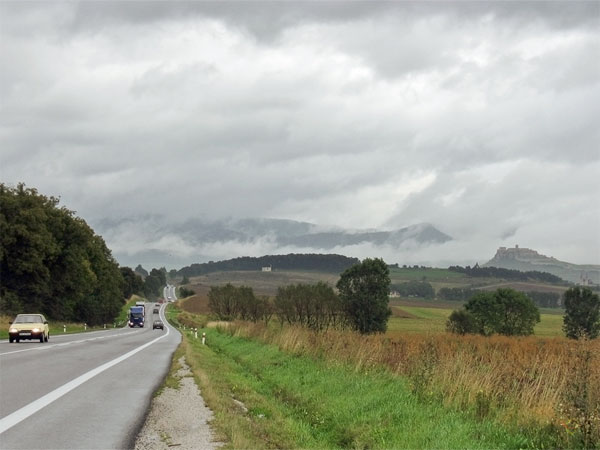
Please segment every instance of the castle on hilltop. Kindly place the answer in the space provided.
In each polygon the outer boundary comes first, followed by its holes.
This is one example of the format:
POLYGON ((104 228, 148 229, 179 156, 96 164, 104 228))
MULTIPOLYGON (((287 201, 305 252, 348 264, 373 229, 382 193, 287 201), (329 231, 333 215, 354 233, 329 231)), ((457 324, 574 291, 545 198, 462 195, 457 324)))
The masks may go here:
POLYGON ((527 248, 520 248, 517 243, 514 248, 500 247, 499 248, 494 258, 503 259, 509 259, 526 260, 528 261, 542 259, 550 259, 554 260, 554 258, 539 254, 537 251, 527 248))
POLYGON ((520 247, 516 244, 514 248, 499 247, 494 257, 482 266, 485 267, 494 267, 525 271, 535 271, 548 272, 572 283, 587 286, 594 286, 600 284, 600 265, 594 265, 590 264, 580 265, 557 260, 556 258, 543 255, 532 249, 520 247))

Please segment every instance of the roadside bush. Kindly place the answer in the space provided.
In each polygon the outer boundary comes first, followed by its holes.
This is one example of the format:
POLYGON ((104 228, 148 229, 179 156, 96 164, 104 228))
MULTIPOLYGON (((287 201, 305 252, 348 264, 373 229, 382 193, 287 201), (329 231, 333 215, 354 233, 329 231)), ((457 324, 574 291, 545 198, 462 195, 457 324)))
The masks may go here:
POLYGON ((474 316, 467 311, 463 309, 459 310, 456 310, 452 312, 446 324, 447 331, 453 333, 462 335, 469 334, 476 334, 478 331, 478 327, 477 322, 474 316))

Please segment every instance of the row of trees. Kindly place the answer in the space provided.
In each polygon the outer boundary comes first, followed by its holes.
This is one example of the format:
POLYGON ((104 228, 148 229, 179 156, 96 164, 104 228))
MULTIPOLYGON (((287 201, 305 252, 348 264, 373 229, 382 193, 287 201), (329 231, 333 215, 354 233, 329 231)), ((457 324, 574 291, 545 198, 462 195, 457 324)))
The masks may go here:
MULTIPOLYGON (((467 301, 481 291, 472 288, 462 287, 451 288, 443 287, 438 290, 437 295, 438 299, 450 301, 467 301)), ((561 306, 561 299, 560 294, 553 292, 529 291, 523 293, 533 301, 536 306, 548 308, 557 308, 561 306)))
POLYGON ((14 314, 25 311, 41 312, 53 319, 86 322, 91 325, 111 322, 119 312, 124 302, 124 281, 122 273, 102 238, 94 233, 84 220, 75 216, 73 212, 59 205, 59 199, 42 195, 20 183, 15 189, 0 183, 0 309, 7 314, 14 314))
POLYGON ((532 271, 523 272, 518 270, 493 267, 481 267, 477 264, 472 267, 468 266, 464 267, 458 266, 452 266, 448 267, 448 270, 465 274, 472 277, 500 278, 508 280, 519 281, 528 281, 528 280, 545 282, 559 284, 565 284, 566 282, 558 276, 546 272, 532 271))
POLYGON ((544 308, 559 308, 561 305, 561 295, 555 292, 529 291, 525 293, 528 297, 532 299, 536 306, 544 308))
POLYGON ((411 280, 411 281, 391 285, 391 289, 395 291, 399 294, 404 297, 418 297, 427 299, 431 299, 435 297, 435 291, 433 287, 430 283, 422 281, 411 280))
POLYGON ((478 291, 471 288, 461 287, 450 288, 448 287, 441 287, 437 293, 437 297, 442 300, 451 301, 466 301, 478 292, 478 291))
POLYGON ((218 287, 211 287, 208 295, 209 303, 209 307, 213 314, 220 320, 233 320, 235 319, 248 320, 255 322, 262 320, 268 323, 273 313, 273 305, 266 296, 256 296, 251 288, 246 286, 237 287, 230 284, 218 287))
POLYGON ((210 310, 221 320, 239 319, 256 321, 261 320, 269 321, 274 313, 281 323, 297 324, 317 330, 323 330, 331 327, 352 329, 364 334, 378 332, 385 332, 391 311, 388 305, 390 280, 388 266, 380 259, 366 259, 361 263, 357 264, 343 272, 337 284, 339 295, 334 292, 333 288, 321 282, 311 285, 298 284, 280 287, 274 299, 270 300, 266 297, 256 297, 251 288, 245 286, 235 287, 230 284, 220 287, 211 287, 208 295, 210 310))
POLYGON ((313 285, 297 284, 279 288, 273 303, 273 310, 281 323, 298 324, 319 331, 332 327, 343 327, 343 317, 341 300, 335 293, 333 288, 322 282, 313 285))
MULTIPOLYGON (((511 335, 528 335, 533 334, 533 328, 540 320, 539 310, 530 297, 518 291, 504 288, 491 292, 480 292, 476 294, 465 304, 463 309, 452 311, 446 325, 448 331, 459 334, 479 334, 487 336, 494 334, 511 335)), ((565 314, 563 320, 563 330, 567 337, 575 339, 585 338, 590 339, 597 338, 600 334, 600 297, 587 288, 575 287, 567 290, 564 295, 565 314)))

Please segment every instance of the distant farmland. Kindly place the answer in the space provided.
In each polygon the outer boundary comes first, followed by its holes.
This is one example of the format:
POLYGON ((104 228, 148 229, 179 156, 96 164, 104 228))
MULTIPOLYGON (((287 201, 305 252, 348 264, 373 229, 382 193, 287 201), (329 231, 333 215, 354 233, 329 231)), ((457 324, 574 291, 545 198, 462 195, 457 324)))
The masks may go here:
POLYGON ((278 287, 293 284, 313 284, 321 281, 333 286, 337 283, 339 276, 334 274, 318 272, 276 271, 271 272, 251 271, 229 271, 227 272, 217 272, 191 278, 190 283, 186 286, 192 289, 198 294, 207 294, 211 286, 220 286, 230 283, 235 286, 240 286, 242 285, 251 287, 256 295, 267 295, 272 296, 276 295, 278 287))

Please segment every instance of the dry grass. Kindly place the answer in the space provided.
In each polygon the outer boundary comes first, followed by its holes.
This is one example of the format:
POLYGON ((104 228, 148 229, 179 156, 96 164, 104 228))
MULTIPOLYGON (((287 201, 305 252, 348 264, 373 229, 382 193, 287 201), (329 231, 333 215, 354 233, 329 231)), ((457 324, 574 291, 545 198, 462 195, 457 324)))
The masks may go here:
POLYGON ((223 321, 212 321, 207 323, 206 328, 218 328, 222 329, 227 328, 231 325, 231 322, 223 321))
POLYGON ((180 301, 178 306, 185 311, 192 313, 197 314, 207 315, 211 313, 209 306, 208 298, 206 294, 197 294, 182 301, 180 301))
POLYGON ((290 352, 324 357, 330 360, 353 366, 356 371, 370 371, 383 367, 397 374, 408 376, 415 392, 426 397, 438 398, 447 406, 472 411, 479 417, 493 414, 500 421, 513 424, 563 427, 566 438, 588 424, 592 441, 600 443, 600 339, 593 341, 572 341, 562 338, 457 336, 448 334, 414 335, 396 336, 392 339, 385 336, 362 336, 351 332, 329 331, 320 334, 296 327, 279 328, 239 323, 229 328, 231 334, 256 338, 290 352))
POLYGON ((392 317, 405 318, 415 319, 418 317, 408 312, 401 308, 392 306, 390 309, 391 309, 392 313, 392 317))

